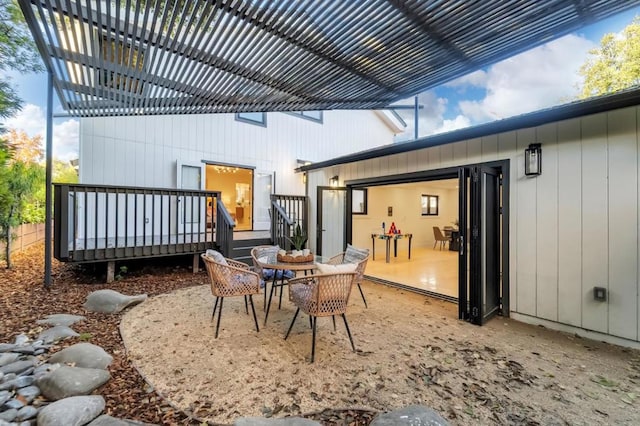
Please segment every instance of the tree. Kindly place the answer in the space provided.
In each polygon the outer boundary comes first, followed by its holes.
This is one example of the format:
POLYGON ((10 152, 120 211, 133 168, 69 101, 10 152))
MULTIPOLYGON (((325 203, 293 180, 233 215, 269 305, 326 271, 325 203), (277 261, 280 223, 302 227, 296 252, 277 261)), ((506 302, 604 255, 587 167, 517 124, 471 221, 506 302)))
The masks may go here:
POLYGON ((7 267, 11 268, 11 254, 12 228, 26 222, 42 223, 44 219, 44 202, 45 170, 41 162, 42 156, 41 137, 37 136, 30 139, 26 133, 13 130, 3 136, 0 146, 0 240, 6 243, 6 257, 7 267))
MULTIPOLYGON (((43 70, 41 59, 36 49, 30 32, 25 22, 21 11, 15 0, 0 0, 0 71, 15 70, 21 72, 35 72, 43 70)), ((16 113, 21 107, 21 100, 5 77, 1 77, 0 82, 0 117, 6 118, 16 113)))
POLYGON ((579 72, 584 78, 584 84, 581 91, 580 97, 585 98, 613 93, 632 87, 640 85, 640 16, 636 16, 632 22, 619 34, 610 33, 603 36, 599 47, 589 51, 589 57, 581 67, 579 72))

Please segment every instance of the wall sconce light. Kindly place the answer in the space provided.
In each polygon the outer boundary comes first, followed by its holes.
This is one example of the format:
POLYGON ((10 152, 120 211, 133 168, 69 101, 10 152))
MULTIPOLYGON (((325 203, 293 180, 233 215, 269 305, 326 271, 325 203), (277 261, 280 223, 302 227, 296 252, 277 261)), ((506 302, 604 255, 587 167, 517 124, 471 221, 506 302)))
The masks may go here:
POLYGON ((330 186, 333 187, 337 187, 339 184, 339 177, 340 176, 336 175, 331 178, 330 179, 330 186))
POLYGON ((302 176, 302 180, 303 184, 306 184, 307 182, 307 173, 305 172, 303 172, 302 176))
POLYGON ((537 143, 535 144, 530 144, 528 148, 525 151, 525 176, 537 176, 541 174, 541 144, 537 143))

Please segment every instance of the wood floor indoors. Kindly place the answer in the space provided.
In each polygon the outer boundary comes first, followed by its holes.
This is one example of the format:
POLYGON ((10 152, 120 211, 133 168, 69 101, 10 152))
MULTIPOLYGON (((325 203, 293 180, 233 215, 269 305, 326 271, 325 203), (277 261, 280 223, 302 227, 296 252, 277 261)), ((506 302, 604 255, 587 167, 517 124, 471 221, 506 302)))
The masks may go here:
POLYGON ((366 276, 404 285, 418 289, 441 294, 454 298, 458 298, 458 251, 450 251, 446 248, 442 250, 438 248, 412 248, 411 259, 408 259, 407 249, 399 244, 397 257, 390 256, 390 262, 386 264, 384 250, 376 250, 376 260, 370 258, 365 272, 366 276))

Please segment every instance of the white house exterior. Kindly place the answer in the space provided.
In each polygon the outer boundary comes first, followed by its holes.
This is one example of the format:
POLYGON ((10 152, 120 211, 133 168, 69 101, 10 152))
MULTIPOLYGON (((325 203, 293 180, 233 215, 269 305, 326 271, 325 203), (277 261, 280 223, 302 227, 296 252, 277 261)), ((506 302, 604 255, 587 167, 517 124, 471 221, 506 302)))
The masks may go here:
MULTIPOLYGON (((358 180, 509 159, 510 196, 508 225, 509 237, 509 313, 515 319, 578 333, 590 337, 638 347, 640 340, 640 272, 638 268, 640 256, 640 178, 638 165, 640 161, 640 109, 635 100, 635 105, 562 120, 547 119, 541 125, 525 126, 469 139, 457 139, 455 135, 462 132, 452 132, 445 144, 388 155, 369 155, 367 159, 351 161, 345 158, 308 170, 309 197, 315 201, 318 186, 325 186, 332 176, 339 175, 341 185, 358 180), (533 142, 542 143, 542 174, 534 178, 524 177, 524 150, 533 142), (607 301, 594 301, 594 287, 606 287, 607 301)), ((317 210, 312 203, 310 218, 316 218, 317 210)), ((311 220, 310 235, 315 233, 315 221, 311 220)))
MULTIPOLYGON (((402 131, 402 124, 387 111, 324 111, 320 122, 308 119, 295 114, 278 112, 266 113, 266 126, 239 121, 235 114, 217 114, 84 118, 80 120, 79 183, 162 188, 179 188, 177 166, 183 164, 202 168, 202 177, 206 163, 230 164, 254 169, 256 173, 275 176, 274 184, 269 190, 273 193, 304 196, 305 188, 301 175, 294 172, 299 160, 316 162, 358 151, 393 143, 394 134, 402 131)), ((254 229, 268 229, 268 221, 259 214, 254 214, 256 221, 254 229)), ((254 210, 266 212, 265 197, 255 196, 254 210)))

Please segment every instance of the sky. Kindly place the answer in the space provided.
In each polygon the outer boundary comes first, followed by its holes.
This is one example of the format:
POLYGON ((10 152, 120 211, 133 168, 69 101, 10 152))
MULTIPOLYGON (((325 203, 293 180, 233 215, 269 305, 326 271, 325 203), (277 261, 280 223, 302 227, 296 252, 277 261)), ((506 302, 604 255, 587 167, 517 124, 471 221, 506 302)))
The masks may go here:
MULTIPOLYGON (((419 102, 423 107, 420 111, 418 130, 420 137, 445 132, 525 113, 569 102, 576 98, 581 81, 578 71, 587 58, 589 50, 598 46, 603 35, 607 33, 618 33, 640 13, 640 6, 525 52, 425 92, 419 94, 419 102)), ((5 127, 25 131, 29 136, 42 135, 44 140, 46 121, 45 116, 46 106, 47 74, 27 74, 9 73, 8 77, 24 102, 22 111, 5 121, 5 127)), ((79 122, 76 118, 63 117, 54 119, 53 146, 53 157, 66 161, 78 158, 79 132, 79 122)), ((414 139, 414 119, 412 110, 399 111, 407 124, 406 131, 396 137, 396 141, 414 139)), ((64 114, 54 92, 54 114, 64 114)), ((399 102, 404 105, 413 105, 414 98, 399 102)))

